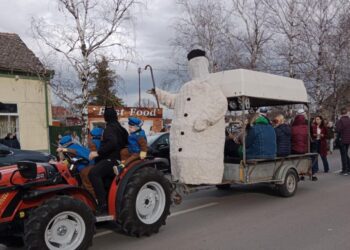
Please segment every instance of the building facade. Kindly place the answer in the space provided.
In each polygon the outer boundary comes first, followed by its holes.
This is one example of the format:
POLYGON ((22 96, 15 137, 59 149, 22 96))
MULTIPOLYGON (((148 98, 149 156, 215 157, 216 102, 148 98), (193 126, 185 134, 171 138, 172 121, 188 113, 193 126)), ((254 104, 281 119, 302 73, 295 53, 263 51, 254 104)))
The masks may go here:
POLYGON ((43 65, 30 49, 24 43, 17 34, 0 33, 0 138, 4 138, 9 133, 15 133, 21 145, 22 149, 46 151, 49 149, 49 140, 48 127, 51 122, 51 105, 49 91, 48 81, 52 72, 46 71, 43 65))

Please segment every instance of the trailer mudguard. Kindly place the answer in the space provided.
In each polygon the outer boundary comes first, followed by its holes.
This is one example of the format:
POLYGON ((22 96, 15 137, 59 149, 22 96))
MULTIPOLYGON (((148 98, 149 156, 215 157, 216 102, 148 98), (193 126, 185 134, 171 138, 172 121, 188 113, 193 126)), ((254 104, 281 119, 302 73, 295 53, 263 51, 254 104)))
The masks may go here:
POLYGON ((295 166, 293 165, 282 165, 276 172, 274 176, 274 179, 277 184, 283 184, 285 180, 286 175, 288 171, 288 170, 293 169, 298 177, 298 180, 296 181, 299 181, 299 175, 297 170, 295 166))

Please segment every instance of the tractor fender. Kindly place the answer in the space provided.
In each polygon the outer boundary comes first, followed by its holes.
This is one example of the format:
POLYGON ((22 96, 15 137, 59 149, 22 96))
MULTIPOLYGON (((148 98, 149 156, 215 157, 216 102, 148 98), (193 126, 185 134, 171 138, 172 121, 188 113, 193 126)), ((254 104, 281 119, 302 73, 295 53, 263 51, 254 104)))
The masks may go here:
POLYGON ((94 211, 97 206, 96 202, 92 196, 85 189, 65 184, 61 184, 63 185, 58 185, 45 187, 41 187, 34 190, 27 191, 21 190, 15 193, 10 203, 6 208, 5 211, 1 214, 0 223, 13 221, 16 214, 20 211, 34 208, 40 206, 44 201, 49 199, 57 195, 67 195, 75 198, 82 201, 94 211))
POLYGON ((80 200, 89 206, 91 209, 95 210, 97 206, 96 200, 93 197, 88 191, 80 187, 63 184, 64 185, 51 186, 26 192, 26 193, 23 197, 23 201, 27 201, 40 200, 44 198, 45 198, 46 200, 47 196, 62 195, 68 195, 80 200))
POLYGON ((298 180, 299 182, 299 175, 297 170, 295 166, 293 165, 282 165, 276 172, 274 176, 274 181, 275 179, 277 184, 282 184, 284 183, 287 172, 291 169, 295 172, 298 178, 297 182, 298 180))
POLYGON ((120 214, 121 211, 123 194, 125 193, 126 187, 130 179, 136 171, 142 168, 147 167, 153 167, 162 164, 169 166, 169 162, 167 159, 163 158, 153 158, 155 159, 143 161, 139 163, 134 165, 130 168, 127 170, 126 174, 122 176, 119 180, 117 188, 115 197, 116 201, 114 203, 116 207, 115 211, 116 215, 120 214))

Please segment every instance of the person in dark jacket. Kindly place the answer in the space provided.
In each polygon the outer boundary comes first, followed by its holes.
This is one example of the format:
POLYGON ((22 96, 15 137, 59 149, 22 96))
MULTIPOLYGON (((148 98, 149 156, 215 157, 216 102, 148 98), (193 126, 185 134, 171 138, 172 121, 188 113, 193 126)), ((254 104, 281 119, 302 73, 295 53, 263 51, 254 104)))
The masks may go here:
MULTIPOLYGON (((329 166, 327 158, 327 129, 324 125, 324 122, 322 116, 316 116, 312 125, 311 124, 311 128, 312 134, 311 132, 312 144, 313 152, 317 152, 321 157, 323 164, 325 173, 329 172, 329 166)), ((317 157, 313 165, 313 172, 317 172, 318 170, 318 162, 317 157)))
POLYGON ((246 159, 274 159, 276 156, 276 135, 273 127, 269 123, 268 119, 258 114, 255 114, 252 119, 250 124, 250 128, 248 130, 246 140, 246 159))
POLYGON ((338 135, 341 156, 342 166, 342 170, 341 174, 346 175, 350 174, 350 161, 348 153, 350 142, 350 119, 348 115, 348 111, 346 108, 342 108, 341 111, 341 116, 339 120, 337 121, 336 126, 336 131, 338 135))
POLYGON ((104 189, 103 179, 108 176, 113 176, 113 167, 118 159, 120 161, 120 152, 122 148, 126 147, 128 139, 128 132, 121 125, 118 121, 116 112, 114 108, 107 108, 106 106, 104 113, 104 118, 106 122, 106 127, 103 133, 102 139, 100 147, 98 151, 94 151, 90 153, 89 159, 93 159, 99 156, 100 160, 91 170, 90 169, 89 178, 94 188, 95 192, 98 202, 98 208, 96 214, 101 215, 107 212, 107 196, 105 188, 104 189))
POLYGON ((277 156, 283 157, 288 156, 291 152, 291 130, 290 126, 285 123, 285 120, 283 115, 277 115, 274 120, 276 137, 277 149, 277 156))
POLYGON ((8 133, 6 137, 3 139, 1 143, 11 148, 20 149, 21 149, 20 144, 17 138, 16 134, 8 133))

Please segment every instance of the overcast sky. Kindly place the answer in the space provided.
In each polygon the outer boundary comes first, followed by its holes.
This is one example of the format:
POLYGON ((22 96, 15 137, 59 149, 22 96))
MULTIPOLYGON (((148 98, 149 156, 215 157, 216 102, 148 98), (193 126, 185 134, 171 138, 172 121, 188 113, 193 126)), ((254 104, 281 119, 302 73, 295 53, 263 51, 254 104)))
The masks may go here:
MULTIPOLYGON (((137 69, 139 66, 143 68, 147 64, 151 64, 154 69, 156 83, 165 77, 163 69, 170 68, 172 63, 171 52, 171 48, 169 45, 169 40, 173 33, 170 26, 179 11, 174 0, 147 0, 147 7, 142 13, 138 15, 135 26, 135 33, 136 51, 139 57, 135 65, 129 65, 127 69, 123 68, 118 72, 124 79, 126 84, 126 94, 122 96, 128 105, 133 105, 138 99, 138 78, 137 69)), ((0 0, 0 8, 2 12, 0 16, 0 32, 17 33, 27 45, 32 50, 40 57, 40 51, 35 40, 32 38, 31 29, 31 17, 44 17, 49 19, 53 19, 57 10, 57 2, 53 0, 0 0)), ((143 92, 151 87, 150 71, 145 71, 142 75, 143 92)))

